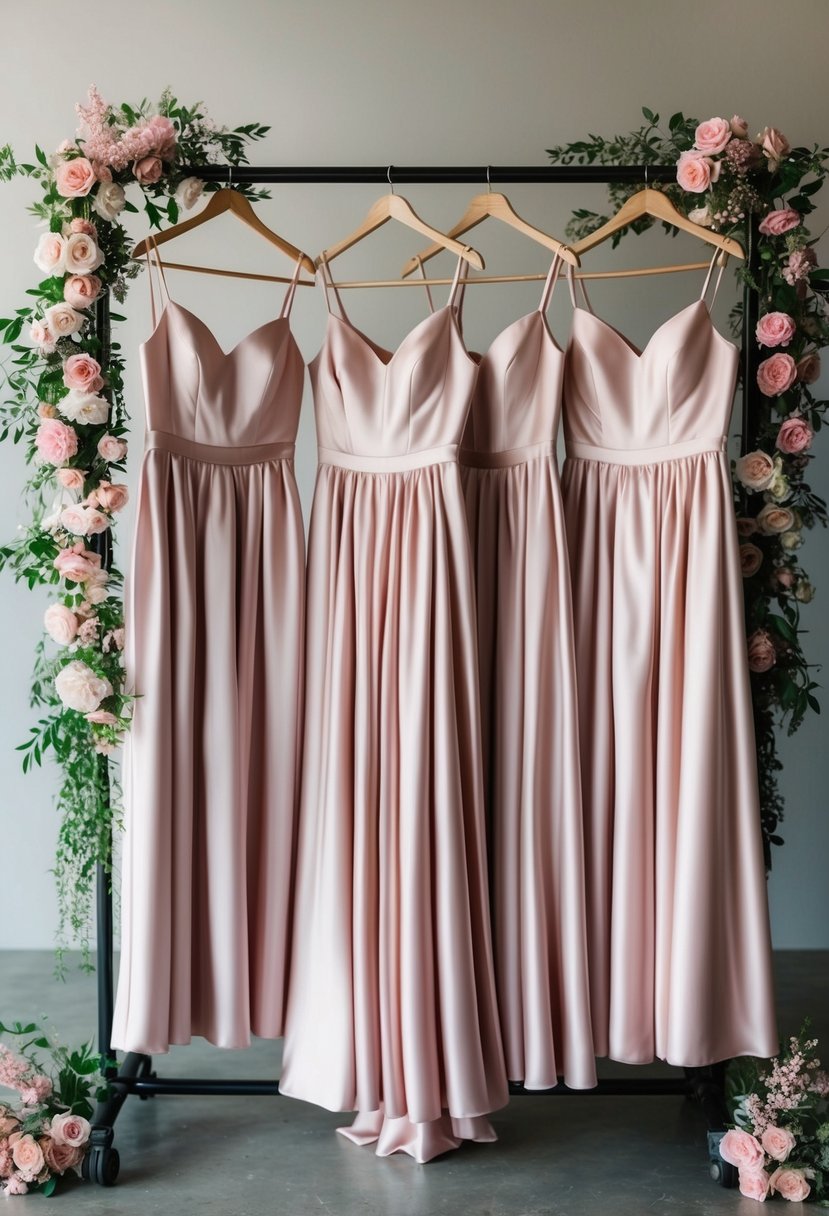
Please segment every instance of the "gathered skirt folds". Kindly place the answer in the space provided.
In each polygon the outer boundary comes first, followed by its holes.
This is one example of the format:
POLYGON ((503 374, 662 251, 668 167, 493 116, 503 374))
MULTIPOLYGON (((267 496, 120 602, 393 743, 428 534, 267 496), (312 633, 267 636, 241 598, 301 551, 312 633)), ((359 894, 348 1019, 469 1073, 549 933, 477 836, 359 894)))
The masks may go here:
POLYGON ((577 698, 570 581, 559 479, 553 451, 509 463, 503 453, 464 453, 462 469, 476 577, 483 755, 488 826, 494 948, 500 1014, 508 1077, 533 1090, 554 1087, 561 1077, 572 1088, 591 1088, 597 1083, 589 1001, 577 698))
POLYGON ((234 465, 232 450, 217 449, 216 463, 155 448, 145 454, 141 475, 132 563, 126 580, 127 688, 138 693, 124 763, 125 832, 122 863, 121 960, 112 1039, 116 1048, 158 1054, 199 1034, 220 1047, 246 1047, 254 1035, 277 1038, 283 1032, 301 737, 304 594, 304 534, 292 458, 234 465))
POLYGON ((402 1149, 422 1162, 459 1145, 462 1139, 495 1139, 487 1114, 508 1101, 492 963, 481 764, 474 593, 468 536, 458 465, 452 461, 396 472, 367 472, 321 463, 311 517, 307 590, 306 717, 293 944, 281 1092, 335 1110, 359 1112, 345 1134, 358 1143, 376 1142, 380 1156, 402 1149))
POLYGON ((597 1054, 632 1063, 650 1062, 656 1055, 674 1065, 699 1066, 745 1053, 767 1058, 778 1050, 772 982, 769 922, 760 830, 754 732, 746 649, 740 567, 727 460, 723 451, 630 464, 567 456, 562 482, 573 586, 585 824, 592 1015, 597 1054))

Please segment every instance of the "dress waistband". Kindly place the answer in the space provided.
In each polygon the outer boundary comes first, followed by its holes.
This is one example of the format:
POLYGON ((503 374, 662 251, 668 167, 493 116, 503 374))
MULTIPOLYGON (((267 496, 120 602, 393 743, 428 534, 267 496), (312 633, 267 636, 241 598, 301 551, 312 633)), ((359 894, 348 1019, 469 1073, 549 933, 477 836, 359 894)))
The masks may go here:
POLYGON ((436 447, 399 455, 377 456, 349 453, 323 447, 318 447, 318 460, 320 464, 326 464, 354 471, 374 473, 385 473, 412 470, 442 463, 457 463, 459 444, 448 444, 436 447))
POLYGON ((270 462, 276 460, 293 458, 295 449, 294 442, 279 442, 246 446, 228 447, 198 442, 167 432, 156 430, 151 430, 146 433, 145 452, 152 450, 162 450, 194 460, 217 465, 245 465, 270 462))
POLYGON ((695 439, 647 448, 631 449, 619 449, 602 447, 573 440, 566 441, 565 450, 568 458, 586 460, 621 465, 644 465, 668 462, 692 455, 708 452, 722 452, 726 450, 727 436, 695 439))
POLYGON ((527 462, 540 456, 554 454, 556 446, 554 441, 542 441, 537 443, 499 451, 483 451, 461 447, 459 455, 460 462, 467 466, 482 468, 504 468, 527 462))

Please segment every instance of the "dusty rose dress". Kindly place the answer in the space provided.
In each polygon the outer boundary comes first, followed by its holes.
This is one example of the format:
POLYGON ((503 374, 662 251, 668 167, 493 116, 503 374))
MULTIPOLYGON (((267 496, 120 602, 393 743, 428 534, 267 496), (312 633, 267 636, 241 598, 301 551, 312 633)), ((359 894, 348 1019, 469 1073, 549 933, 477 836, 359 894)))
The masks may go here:
POLYGON ((562 481, 573 585, 586 843, 592 1014, 597 1053, 636 1064, 660 1057, 675 1065, 697 1066, 742 1054, 771 1055, 777 1051, 766 885, 761 844, 754 735, 743 616, 743 596, 726 445, 738 360, 738 349, 714 329, 705 301, 713 260, 701 296, 662 324, 642 352, 587 307, 576 307, 565 372, 563 412, 567 454, 562 481))
POLYGON ((122 875, 121 956, 112 1039, 116 1048, 157 1054, 200 1034, 221 1047, 245 1047, 253 1035, 282 1035, 300 742, 305 538, 292 462, 305 367, 288 325, 296 275, 279 314, 225 353, 201 319, 168 297, 158 322, 152 298, 154 332, 140 347, 148 426, 126 598, 126 687, 139 693, 124 755, 125 828, 122 875))
POLYGON ((469 1139, 495 1139, 486 1115, 508 1098, 493 976, 486 865, 473 576, 457 450, 478 369, 461 342, 455 300, 460 261, 449 303, 416 326, 393 353, 378 347, 341 315, 330 312, 325 340, 311 366, 320 460, 310 525, 307 588, 307 664, 305 737, 293 947, 281 1091, 330 1109, 359 1111, 354 1125, 341 1131, 357 1143, 376 1143, 379 1156, 402 1150, 423 1162, 469 1139))
POLYGON ((494 952, 501 1022, 508 1076, 534 1089, 556 1086, 560 1076, 573 1088, 596 1085, 595 1059, 590 1024, 578 722, 570 579, 555 445, 560 413, 564 355, 551 334, 545 315, 561 262, 552 262, 539 307, 506 327, 483 356, 460 456, 476 573, 484 771, 490 842, 494 952))

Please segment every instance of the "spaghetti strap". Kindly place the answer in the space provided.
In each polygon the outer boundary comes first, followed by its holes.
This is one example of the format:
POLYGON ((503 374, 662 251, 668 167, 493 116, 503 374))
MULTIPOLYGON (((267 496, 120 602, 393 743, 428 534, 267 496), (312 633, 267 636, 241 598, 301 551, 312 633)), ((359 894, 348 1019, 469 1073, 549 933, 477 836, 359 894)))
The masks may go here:
POLYGON ((171 297, 155 237, 152 233, 147 236, 147 268, 151 307, 152 323, 154 330, 157 323, 155 296, 153 285, 153 258, 155 262, 155 271, 159 276, 159 300, 163 299, 161 289, 163 284, 164 293, 169 302, 171 297))
POLYGON ((435 309, 432 295, 420 255, 416 255, 415 259, 417 262, 424 285, 429 303, 430 313, 434 313, 435 309))
POLYGON ((713 270, 718 256, 722 255, 712 297, 708 306, 709 311, 712 309, 715 301, 725 267, 728 261, 728 254, 722 251, 718 248, 715 248, 714 254, 711 260, 700 295, 700 299, 704 301, 709 286, 713 270))
MULTIPOLYGON (((459 287, 461 283, 461 273, 462 269, 466 268, 464 275, 464 287, 465 285, 466 274, 468 271, 468 265, 462 253, 459 256, 450 291, 449 297, 447 301, 447 306, 455 306, 459 287)), ((460 297, 456 303, 459 308, 463 298, 463 287, 461 287, 460 297)), ((465 245, 464 252, 468 252, 471 247, 465 245)))
POLYGON ((325 295, 326 305, 329 313, 332 313, 329 292, 329 287, 333 290, 341 318, 347 321, 348 320, 339 291, 331 276, 329 266, 324 251, 321 255, 318 269, 321 271, 322 281, 325 291, 325 295))
POLYGON ((284 296, 282 306, 279 315, 280 319, 289 316, 293 302, 300 273, 302 266, 303 256, 301 252, 298 258, 293 276, 284 296))
MULTIPOLYGON (((574 285, 575 281, 574 269, 572 265, 568 264, 566 274, 571 300, 574 308, 578 307, 575 294, 574 285)), ((578 281, 582 295, 587 311, 594 313, 593 309, 586 291, 584 280, 580 277, 578 281)))
POLYGON ((562 258, 560 252, 556 251, 548 272, 541 298, 538 307, 538 311, 544 313, 547 311, 554 287, 558 279, 563 259, 562 258))

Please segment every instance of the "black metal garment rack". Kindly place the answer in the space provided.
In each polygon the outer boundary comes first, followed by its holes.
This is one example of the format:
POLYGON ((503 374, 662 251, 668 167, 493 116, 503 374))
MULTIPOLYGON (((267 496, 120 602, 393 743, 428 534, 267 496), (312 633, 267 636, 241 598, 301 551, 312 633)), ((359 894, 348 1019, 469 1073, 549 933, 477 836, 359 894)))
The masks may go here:
MULTIPOLYGON (((251 1079, 159 1078, 148 1055, 130 1053, 118 1064, 110 1044, 113 1015, 113 908, 110 872, 100 864, 97 873, 97 954, 98 1042, 110 1095, 95 1109, 90 1151, 84 1162, 84 1176, 105 1186, 114 1185, 119 1171, 119 1156, 114 1144, 114 1125, 123 1104, 131 1094, 143 1098, 165 1094, 278 1096, 278 1080, 251 1079)), ((676 166, 640 165, 494 166, 262 167, 232 166, 232 182, 264 184, 373 184, 511 183, 559 184, 664 181, 675 179, 676 166)), ((724 1185, 734 1185, 734 1170, 720 1161, 716 1146, 725 1116, 723 1092, 724 1063, 703 1068, 684 1069, 684 1077, 604 1079, 592 1090, 574 1091, 562 1085, 548 1091, 527 1091, 520 1085, 511 1083, 510 1094, 602 1096, 629 1095, 686 1095, 701 1102, 709 1123, 709 1153, 712 1176, 724 1185)), ((757 317, 757 296, 746 287, 743 296, 744 320, 741 367, 742 393, 741 429, 743 452, 752 447, 751 408, 756 383, 756 349, 751 339, 757 317)), ((104 295, 96 305, 96 332, 102 342, 101 362, 107 366, 110 341, 109 299, 104 295)), ((183 173, 211 182, 227 182, 227 165, 197 165, 184 167, 183 173)), ((109 533, 96 538, 105 565, 110 559, 109 533)), ((749 229, 747 253, 752 264, 756 243, 749 229)), ((106 772, 107 760, 103 755, 100 760, 106 772)))

